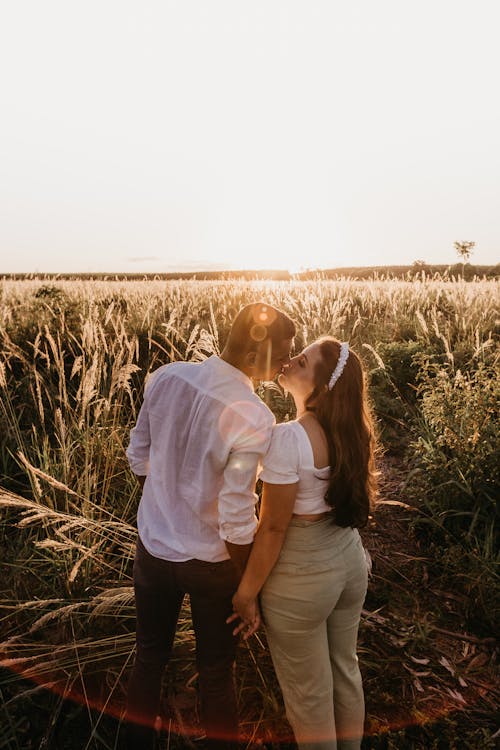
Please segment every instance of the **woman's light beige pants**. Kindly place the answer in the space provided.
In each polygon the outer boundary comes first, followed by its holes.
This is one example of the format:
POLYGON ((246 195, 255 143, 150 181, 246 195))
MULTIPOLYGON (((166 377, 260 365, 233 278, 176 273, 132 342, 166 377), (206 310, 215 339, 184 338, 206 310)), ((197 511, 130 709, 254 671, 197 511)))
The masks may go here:
POLYGON ((272 659, 283 694, 287 715, 300 750, 359 750, 363 733, 364 715, 364 697, 356 650, 359 621, 367 587, 367 564, 358 530, 334 526, 329 518, 309 521, 292 518, 280 557, 262 591, 261 603, 272 659))

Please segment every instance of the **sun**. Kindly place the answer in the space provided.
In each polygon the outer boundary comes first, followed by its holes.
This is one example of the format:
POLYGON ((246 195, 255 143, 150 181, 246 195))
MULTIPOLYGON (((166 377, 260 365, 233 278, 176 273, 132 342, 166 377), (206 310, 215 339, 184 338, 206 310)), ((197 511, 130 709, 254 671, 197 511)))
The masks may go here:
POLYGON ((303 265, 295 264, 289 264, 287 269, 286 269, 290 275, 295 275, 301 273, 305 271, 310 270, 303 265))

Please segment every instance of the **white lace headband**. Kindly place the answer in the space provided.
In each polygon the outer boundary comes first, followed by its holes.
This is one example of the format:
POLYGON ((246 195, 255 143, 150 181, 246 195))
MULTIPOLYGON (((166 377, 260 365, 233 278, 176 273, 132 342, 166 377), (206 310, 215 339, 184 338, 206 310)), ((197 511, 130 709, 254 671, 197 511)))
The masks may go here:
POLYGON ((349 354, 349 342, 342 342, 340 345, 340 353, 338 361, 334 370, 330 378, 328 385, 328 389, 331 390, 341 375, 343 371, 347 361, 349 354))

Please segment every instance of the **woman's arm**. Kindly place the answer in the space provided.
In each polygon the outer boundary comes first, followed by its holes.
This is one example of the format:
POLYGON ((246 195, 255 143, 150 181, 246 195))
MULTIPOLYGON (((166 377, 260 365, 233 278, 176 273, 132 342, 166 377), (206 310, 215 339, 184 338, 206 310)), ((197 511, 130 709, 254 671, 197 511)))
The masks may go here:
POLYGON ((257 596, 278 558, 293 513, 298 483, 277 485, 264 482, 259 523, 249 559, 237 591, 233 598, 234 613, 228 622, 239 618, 243 621, 233 632, 237 633, 246 628, 244 638, 249 637, 258 627, 257 619, 255 615, 257 596))

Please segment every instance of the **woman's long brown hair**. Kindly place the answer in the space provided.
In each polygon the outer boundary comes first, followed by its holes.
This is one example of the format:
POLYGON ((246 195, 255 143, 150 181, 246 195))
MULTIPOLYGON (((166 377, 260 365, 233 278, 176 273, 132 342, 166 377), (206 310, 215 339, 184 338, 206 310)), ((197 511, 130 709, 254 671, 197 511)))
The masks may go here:
POLYGON ((351 349, 343 372, 331 390, 327 390, 329 381, 340 355, 340 342, 331 336, 319 339, 321 358, 315 369, 315 387, 306 402, 306 408, 314 412, 324 430, 328 443, 331 472, 324 500, 333 508, 336 525, 361 528, 366 524, 376 496, 376 475, 374 461, 375 440, 373 422, 368 401, 364 372, 359 358, 351 349))

